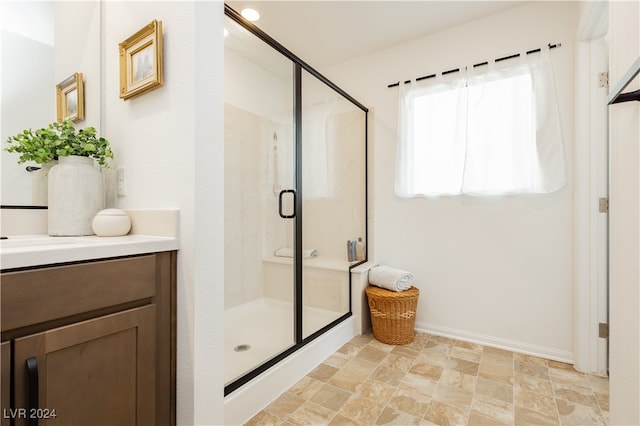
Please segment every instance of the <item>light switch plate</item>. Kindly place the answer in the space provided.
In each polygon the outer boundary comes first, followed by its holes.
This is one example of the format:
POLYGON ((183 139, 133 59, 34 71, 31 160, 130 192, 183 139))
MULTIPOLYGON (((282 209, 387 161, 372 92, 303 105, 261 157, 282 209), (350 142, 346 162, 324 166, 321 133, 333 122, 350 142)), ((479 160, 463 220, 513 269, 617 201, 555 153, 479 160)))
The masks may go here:
POLYGON ((118 168, 116 171, 116 188, 117 195, 118 197, 122 197, 126 196, 125 173, 125 169, 123 168, 118 168))

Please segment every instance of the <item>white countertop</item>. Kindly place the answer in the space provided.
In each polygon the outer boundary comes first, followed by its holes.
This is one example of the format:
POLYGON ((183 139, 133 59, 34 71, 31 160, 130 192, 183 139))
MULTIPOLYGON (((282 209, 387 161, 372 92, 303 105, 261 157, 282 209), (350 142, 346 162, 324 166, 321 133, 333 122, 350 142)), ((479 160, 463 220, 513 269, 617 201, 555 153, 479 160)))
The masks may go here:
POLYGON ((82 237, 52 237, 45 235, 37 235, 11 236, 7 239, 0 240, 0 266, 1 270, 44 265, 123 256, 175 250, 179 249, 179 239, 174 237, 165 237, 135 234, 125 236, 113 237, 86 236, 82 237))

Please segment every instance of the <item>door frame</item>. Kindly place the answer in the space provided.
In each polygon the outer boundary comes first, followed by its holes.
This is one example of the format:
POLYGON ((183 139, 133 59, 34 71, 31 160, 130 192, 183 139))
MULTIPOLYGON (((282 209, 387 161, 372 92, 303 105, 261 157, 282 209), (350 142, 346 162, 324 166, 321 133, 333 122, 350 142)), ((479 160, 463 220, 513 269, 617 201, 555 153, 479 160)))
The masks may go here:
POLYGON ((604 2, 589 2, 584 8, 578 32, 576 59, 575 136, 575 228, 574 365, 580 371, 603 376, 608 373, 608 339, 599 337, 600 324, 608 324, 608 320, 609 212, 601 212, 600 199, 609 199, 609 150, 607 97, 609 89, 606 80, 608 73, 608 46, 605 38, 608 27, 608 5, 604 2))

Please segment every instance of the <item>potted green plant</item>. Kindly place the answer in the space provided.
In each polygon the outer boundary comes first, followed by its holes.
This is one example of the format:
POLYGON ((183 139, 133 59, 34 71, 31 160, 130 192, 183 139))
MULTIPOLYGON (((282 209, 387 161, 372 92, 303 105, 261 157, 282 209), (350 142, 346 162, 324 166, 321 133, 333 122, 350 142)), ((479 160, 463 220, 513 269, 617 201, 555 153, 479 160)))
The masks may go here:
POLYGON ((27 161, 32 161, 39 164, 45 164, 50 161, 57 160, 61 157, 74 155, 93 158, 97 161, 100 166, 108 167, 107 160, 114 157, 108 139, 96 136, 96 130, 93 126, 80 129, 76 129, 71 121, 67 120, 62 122, 54 122, 43 128, 34 131, 27 129, 7 139, 8 146, 4 149, 8 152, 21 154, 17 163, 23 163, 27 161))
POLYGON ((109 167, 108 160, 114 157, 107 139, 96 136, 96 129, 92 127, 76 129, 71 121, 51 123, 46 127, 35 131, 27 130, 8 138, 6 151, 21 154, 18 163, 29 161, 44 165, 57 159, 57 164, 53 165, 48 174, 48 233, 52 236, 77 236, 93 234, 91 223, 96 214, 104 208, 104 191, 103 178, 99 169, 95 165, 96 161, 101 167, 109 167))

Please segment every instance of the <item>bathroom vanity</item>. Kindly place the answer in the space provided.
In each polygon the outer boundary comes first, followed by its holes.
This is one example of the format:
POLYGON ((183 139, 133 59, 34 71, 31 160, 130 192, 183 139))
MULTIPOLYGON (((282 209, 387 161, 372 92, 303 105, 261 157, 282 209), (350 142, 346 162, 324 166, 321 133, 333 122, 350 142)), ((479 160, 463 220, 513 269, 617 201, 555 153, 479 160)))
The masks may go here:
POLYGON ((131 236, 110 238, 86 237, 67 239, 43 238, 44 244, 9 239, 2 252, 1 307, 2 425, 32 425, 35 418, 41 424, 88 425, 175 425, 176 279, 177 238, 131 236))

